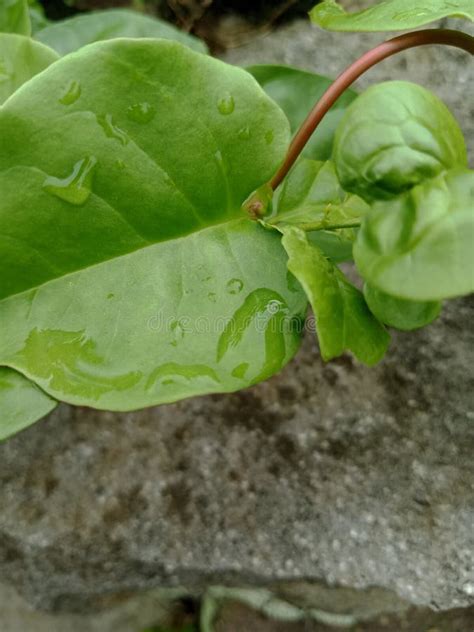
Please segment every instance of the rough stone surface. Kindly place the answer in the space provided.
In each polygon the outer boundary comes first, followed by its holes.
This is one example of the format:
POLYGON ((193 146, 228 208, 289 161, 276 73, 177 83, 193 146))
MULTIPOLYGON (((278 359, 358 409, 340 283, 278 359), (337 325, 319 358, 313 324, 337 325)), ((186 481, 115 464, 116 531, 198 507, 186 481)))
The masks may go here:
MULTIPOLYGON (((267 382, 237 394, 205 397, 136 413, 114 414, 62 406, 46 420, 0 446, 0 580, 15 586, 42 609, 89 611, 102 606, 101 595, 175 584, 197 587, 211 583, 268 584, 283 580, 310 579, 357 588, 376 586, 393 590, 413 604, 445 609, 474 605, 474 477, 473 300, 465 299, 448 303, 439 321, 421 332, 395 335, 390 354, 376 369, 366 369, 347 357, 324 366, 312 337, 308 335, 298 357, 280 374, 267 382)), ((333 74, 380 37, 331 35, 298 22, 227 56, 234 63, 281 62, 333 74)), ((467 98, 468 83, 474 75, 457 51, 427 49, 409 53, 374 70, 364 83, 403 76, 429 86, 450 104, 467 134, 473 137, 472 100, 467 98)))

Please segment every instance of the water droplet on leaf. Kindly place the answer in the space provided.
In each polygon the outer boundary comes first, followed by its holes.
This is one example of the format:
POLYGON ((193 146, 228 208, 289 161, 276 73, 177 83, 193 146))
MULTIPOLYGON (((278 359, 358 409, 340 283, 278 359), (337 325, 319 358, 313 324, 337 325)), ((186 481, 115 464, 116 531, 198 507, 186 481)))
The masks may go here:
POLYGON ((97 115, 97 120, 99 124, 102 128, 106 136, 118 140, 121 144, 125 146, 129 142, 129 138, 126 133, 114 124, 112 114, 106 114, 104 115, 97 115))
POLYGON ((233 113, 235 108, 235 102, 233 96, 228 94, 223 97, 219 99, 217 104, 218 110, 222 115, 229 115, 233 113))
POLYGON ((171 325, 171 331, 173 335, 173 340, 170 344, 173 346, 177 346, 180 341, 184 338, 185 332, 185 331, 182 325, 178 320, 174 320, 171 325))
POLYGON ((272 130, 268 130, 265 135, 265 140, 268 145, 272 144, 274 140, 274 131, 272 130))
POLYGON ((265 348, 265 361, 258 375, 252 378, 252 382, 260 381, 273 374, 283 366, 286 354, 285 332, 287 329, 285 325, 288 317, 288 307, 283 298, 274 291, 264 288, 260 288, 247 295, 243 303, 235 312, 232 318, 227 324, 219 339, 216 358, 219 363, 226 354, 237 347, 242 341, 247 330, 252 327, 263 335, 265 348))
POLYGON ((59 101, 61 103, 64 105, 71 105, 77 101, 81 95, 81 86, 79 81, 71 81, 64 92, 59 101))
POLYGON ((216 303, 217 297, 216 293, 212 292, 209 292, 207 296, 210 301, 214 303, 216 303))
POLYGON ((227 292, 234 295, 239 293, 242 291, 244 284, 242 280, 235 278, 233 278, 227 283, 226 288, 227 292))
POLYGON ((241 140, 249 140, 251 136, 250 130, 248 126, 244 126, 246 127, 241 128, 238 133, 238 138, 241 140))
POLYGON ((210 367, 202 364, 186 365, 182 365, 175 363, 167 363, 157 367, 150 375, 148 379, 145 387, 147 391, 154 387, 157 383, 163 386, 190 382, 194 380, 205 380, 207 383, 211 381, 218 384, 220 381, 215 371, 210 367))
POLYGON ((428 14, 428 12, 424 10, 408 10, 393 14, 392 19, 395 21, 400 21, 409 20, 418 17, 422 17, 428 14))
POLYGON ((231 375, 239 379, 244 379, 247 371, 249 367, 249 363, 242 363, 235 367, 232 372, 231 375))
POLYGON ((156 114, 156 108, 147 102, 141 102, 130 106, 127 110, 127 117, 134 122, 142 124, 146 124, 152 121, 156 114))
POLYGON ((78 206, 84 204, 87 200, 91 193, 93 170, 97 164, 97 160, 94 156, 90 156, 79 161, 75 164, 70 175, 62 179, 52 176, 48 176, 43 184, 43 188, 49 193, 71 204, 78 206))

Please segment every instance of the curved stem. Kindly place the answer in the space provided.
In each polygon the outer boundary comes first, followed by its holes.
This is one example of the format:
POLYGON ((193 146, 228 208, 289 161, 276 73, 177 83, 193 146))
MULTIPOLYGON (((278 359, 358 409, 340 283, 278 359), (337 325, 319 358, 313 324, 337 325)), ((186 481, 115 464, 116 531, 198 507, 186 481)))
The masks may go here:
POLYGON ((348 87, 367 70, 381 61, 397 53, 410 48, 433 44, 453 46, 474 55, 474 38, 466 33, 453 30, 437 29, 427 29, 408 33, 389 40, 370 50, 357 60, 341 73, 326 91, 314 107, 292 140, 286 159, 281 167, 269 184, 273 190, 277 188, 293 165, 322 119, 335 102, 348 87))

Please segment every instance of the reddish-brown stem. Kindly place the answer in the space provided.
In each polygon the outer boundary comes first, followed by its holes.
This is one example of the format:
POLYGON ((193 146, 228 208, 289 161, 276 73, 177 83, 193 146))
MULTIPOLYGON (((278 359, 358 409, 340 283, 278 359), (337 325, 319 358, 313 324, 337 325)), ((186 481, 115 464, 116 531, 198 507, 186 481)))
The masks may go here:
POLYGON ((447 45, 459 48, 473 55, 474 51, 474 38, 466 33, 452 30, 438 29, 431 29, 411 32, 391 39, 370 50, 348 67, 345 71, 341 73, 326 91, 314 107, 292 140, 286 159, 280 169, 269 183, 272 189, 276 189, 288 173, 324 116, 345 90, 366 71, 384 59, 404 50, 415 47, 433 44, 447 45))

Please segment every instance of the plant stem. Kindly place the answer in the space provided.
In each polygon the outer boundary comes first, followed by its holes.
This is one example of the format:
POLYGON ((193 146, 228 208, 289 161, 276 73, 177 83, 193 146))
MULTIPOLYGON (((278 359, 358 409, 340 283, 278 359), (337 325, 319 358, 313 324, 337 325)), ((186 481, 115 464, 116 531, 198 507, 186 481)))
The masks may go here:
POLYGON ((299 224, 298 225, 299 228, 307 232, 323 230, 335 230, 340 229, 360 227, 361 226, 361 222, 360 218, 342 223, 336 224, 329 224, 323 220, 318 221, 299 224))
POLYGON ((389 40, 370 50, 357 60, 341 73, 326 91, 314 107, 292 140, 286 159, 281 167, 269 184, 273 190, 277 188, 292 167, 324 116, 345 90, 366 71, 381 61, 399 52, 415 47, 434 44, 452 46, 463 50, 474 56, 474 37, 460 31, 441 29, 429 29, 407 33, 389 40))

